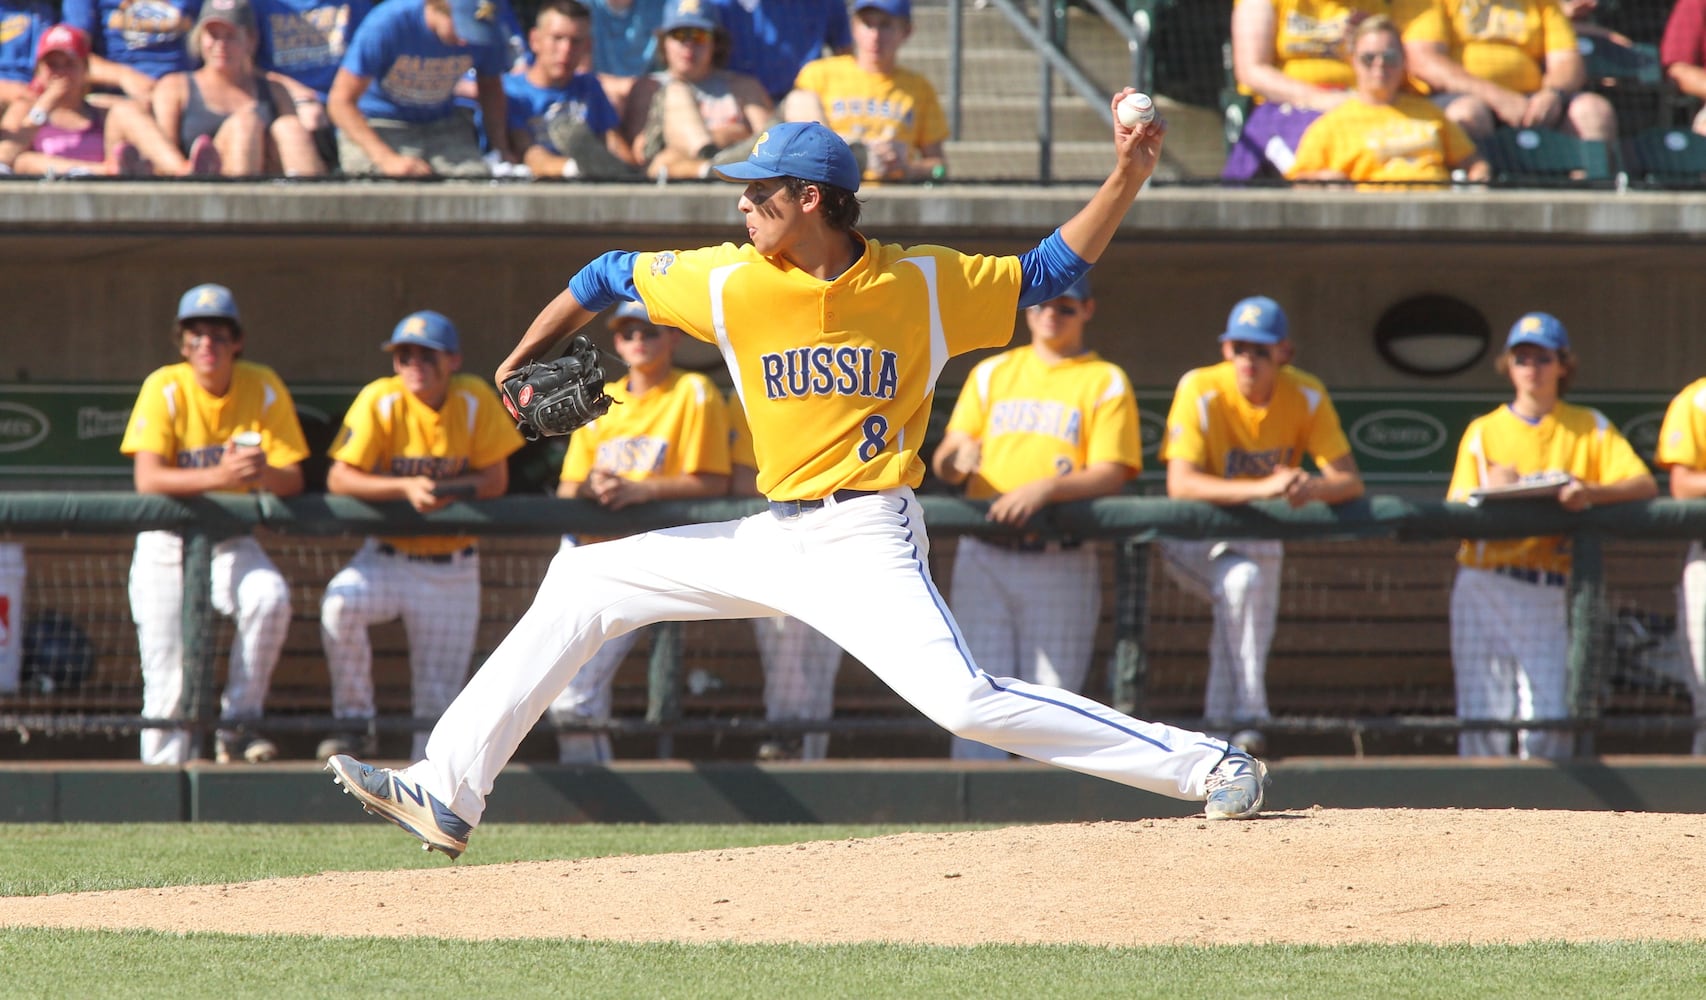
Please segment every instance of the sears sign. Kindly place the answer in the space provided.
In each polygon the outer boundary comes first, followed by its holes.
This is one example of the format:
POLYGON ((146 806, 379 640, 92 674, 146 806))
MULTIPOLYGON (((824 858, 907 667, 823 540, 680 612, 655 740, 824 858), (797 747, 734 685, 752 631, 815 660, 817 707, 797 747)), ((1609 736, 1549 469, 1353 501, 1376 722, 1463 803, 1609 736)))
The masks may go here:
POLYGON ((6 453, 24 451, 44 441, 52 428, 46 415, 32 406, 10 401, 0 401, 0 453, 6 453))
POLYGON ((1449 444, 1447 427, 1438 418, 1419 410, 1406 408, 1389 408, 1367 413, 1353 422, 1347 432, 1354 451, 1388 461, 1414 461, 1433 454, 1449 444))

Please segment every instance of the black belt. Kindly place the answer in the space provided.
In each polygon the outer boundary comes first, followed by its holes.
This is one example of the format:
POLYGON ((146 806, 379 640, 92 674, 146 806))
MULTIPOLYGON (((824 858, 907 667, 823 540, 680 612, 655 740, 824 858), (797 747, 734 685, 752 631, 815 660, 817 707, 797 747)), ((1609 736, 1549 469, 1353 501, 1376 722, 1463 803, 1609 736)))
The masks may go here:
POLYGON ((1046 539, 1031 535, 1021 536, 976 536, 978 541, 1007 551, 1033 553, 1075 550, 1083 546, 1084 540, 1075 538, 1055 539, 1046 539))
MULTIPOLYGON (((772 515, 785 519, 797 517, 806 512, 823 508, 827 504, 825 499, 786 501, 770 500, 768 506, 772 515)), ((866 496, 876 495, 876 491, 869 491, 849 489, 841 489, 830 495, 834 502, 839 503, 866 496)))
POLYGON ((1534 585, 1541 585, 1557 587, 1564 587, 1567 583, 1567 578, 1564 574, 1509 566, 1498 566, 1491 571, 1512 579, 1534 585))
POLYGON ((422 554, 404 553, 388 543, 379 543, 376 547, 378 554, 403 558, 409 561, 443 565, 453 564, 457 559, 474 555, 477 551, 477 546, 472 544, 455 552, 439 554, 422 554))

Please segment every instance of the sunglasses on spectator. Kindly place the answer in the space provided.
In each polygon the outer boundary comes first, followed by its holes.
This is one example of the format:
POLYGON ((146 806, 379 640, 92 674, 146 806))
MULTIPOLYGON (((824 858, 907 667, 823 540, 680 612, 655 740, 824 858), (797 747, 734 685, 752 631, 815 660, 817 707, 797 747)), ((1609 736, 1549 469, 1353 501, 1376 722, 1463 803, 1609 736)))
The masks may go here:
POLYGON ((1382 61, 1389 66, 1402 61, 1402 51, 1394 49, 1389 49, 1374 52, 1358 53, 1355 58, 1363 67, 1373 67, 1377 62, 1382 61))
POLYGON ((655 325, 635 323, 619 329, 614 332, 615 339, 620 340, 632 339, 637 337, 647 340, 655 339, 661 335, 661 330, 655 325))
POLYGON ((712 34, 709 30, 696 28, 678 28, 667 33, 667 37, 682 44, 708 44, 711 40, 712 34))
POLYGON ((395 348, 392 353, 397 362, 405 367, 415 364, 436 365, 436 356, 439 352, 431 348, 408 345, 403 345, 395 348))
POLYGON ((1541 367, 1555 363, 1559 359, 1551 352, 1536 351, 1534 352, 1513 352, 1511 362, 1517 365, 1541 367))
POLYGON ((1036 309, 1051 309, 1064 317, 1072 317, 1079 314, 1080 308, 1075 301, 1063 299, 1056 299, 1039 304, 1036 309))
POLYGON ((1234 355, 1251 357, 1256 360, 1268 360, 1272 358, 1273 352, 1270 345, 1238 341, 1231 341, 1231 348, 1234 355))

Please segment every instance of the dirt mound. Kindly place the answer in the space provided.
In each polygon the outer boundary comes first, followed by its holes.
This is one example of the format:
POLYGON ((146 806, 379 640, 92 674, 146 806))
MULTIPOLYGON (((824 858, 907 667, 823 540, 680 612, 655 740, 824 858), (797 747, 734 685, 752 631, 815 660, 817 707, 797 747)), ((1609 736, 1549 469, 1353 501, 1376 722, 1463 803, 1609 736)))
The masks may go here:
POLYGON ((394 936, 591 938, 613 940, 974 943, 1219 944, 1242 942, 1514 942, 1531 940, 1704 939, 1706 926, 1706 816, 1591 812, 1314 809, 1235 824, 1185 819, 1021 827, 979 832, 930 833, 681 854, 498 865, 461 864, 425 871, 327 874, 238 884, 0 899, 0 925, 394 936))

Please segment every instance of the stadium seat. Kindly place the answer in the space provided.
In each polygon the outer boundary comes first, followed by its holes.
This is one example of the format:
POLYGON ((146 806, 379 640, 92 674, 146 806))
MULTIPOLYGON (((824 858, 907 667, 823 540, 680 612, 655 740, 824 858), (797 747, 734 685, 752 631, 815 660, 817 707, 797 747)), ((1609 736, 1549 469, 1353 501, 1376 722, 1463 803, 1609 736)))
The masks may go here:
POLYGON ((1663 79, 1657 47, 1651 44, 1637 43, 1629 47, 1613 44, 1606 39, 1584 34, 1578 37, 1578 48, 1585 61, 1587 78, 1598 88, 1615 87, 1631 84, 1647 87, 1657 87, 1663 79))
POLYGON ((1606 182, 1612 177, 1606 143, 1581 139, 1554 130, 1529 128, 1516 129, 1501 127, 1487 140, 1479 144, 1492 170, 1494 183, 1516 186, 1555 186, 1576 183, 1606 182))
POLYGON ((1706 186, 1706 137, 1686 129, 1657 127, 1644 130, 1632 137, 1627 165, 1631 180, 1642 184, 1659 187, 1696 188, 1706 186))

